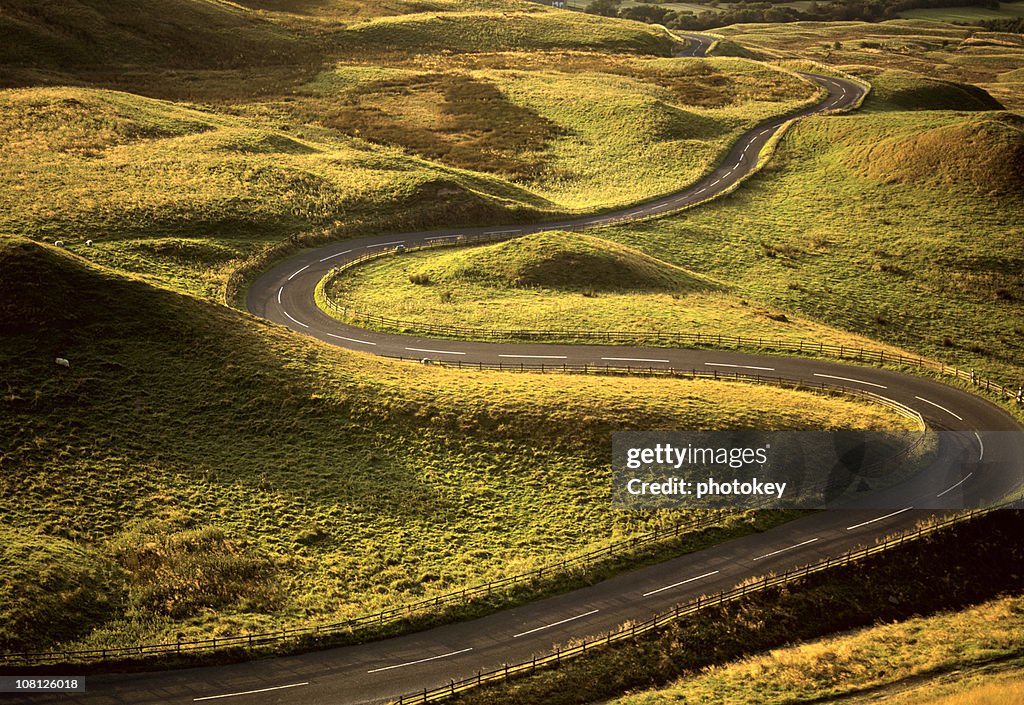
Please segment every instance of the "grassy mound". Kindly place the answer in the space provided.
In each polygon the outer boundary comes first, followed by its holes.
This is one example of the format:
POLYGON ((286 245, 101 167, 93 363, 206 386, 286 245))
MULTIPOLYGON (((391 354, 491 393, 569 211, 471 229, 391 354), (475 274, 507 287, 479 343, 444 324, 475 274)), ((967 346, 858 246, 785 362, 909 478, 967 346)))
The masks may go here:
POLYGON ((939 110, 980 111, 1003 110, 1002 104, 983 89, 975 85, 926 77, 909 72, 895 71, 885 71, 873 76, 866 77, 873 87, 864 104, 865 109, 877 111, 896 110, 939 110))
POLYGON ((0 403, 0 539, 0 611, 6 648, 44 648, 61 642, 100 647, 184 636, 211 635, 338 619, 508 574, 672 520, 671 515, 640 515, 608 510, 610 434, 619 429, 762 427, 769 428, 904 427, 887 412, 840 400, 768 388, 675 381, 468 373, 347 353, 233 311, 103 271, 66 252, 20 239, 0 237, 0 369, 5 383, 0 403), (52 617, 62 610, 78 616, 55 627, 52 617), (57 356, 70 359, 70 369, 53 364, 57 356))
POLYGON ((433 259, 430 263, 413 271, 409 277, 443 285, 464 282, 480 283, 496 287, 540 288, 571 291, 671 291, 680 293, 719 288, 715 284, 637 250, 591 236, 574 233, 554 231, 530 235, 498 244, 455 251, 433 259))
POLYGON ((874 145, 861 145, 851 150, 845 162, 860 173, 888 183, 933 182, 965 190, 992 191, 1024 194, 1024 117, 1009 113, 979 115, 914 133, 884 138, 874 145))

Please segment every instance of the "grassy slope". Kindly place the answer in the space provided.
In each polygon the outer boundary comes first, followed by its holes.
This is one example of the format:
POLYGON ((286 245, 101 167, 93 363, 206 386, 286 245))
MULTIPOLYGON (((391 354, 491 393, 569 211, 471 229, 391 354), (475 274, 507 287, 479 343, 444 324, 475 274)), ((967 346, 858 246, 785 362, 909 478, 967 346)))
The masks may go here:
MULTIPOLYGON (((558 232, 527 236, 510 242, 463 250, 436 250, 384 259, 356 267, 337 278, 329 293, 333 301, 357 310, 415 323, 442 323, 488 329, 572 329, 628 331, 679 331, 796 340, 800 338, 851 346, 879 347, 875 341, 745 301, 726 284, 697 275, 618 244, 592 236, 558 232)), ((416 330, 415 324, 402 329, 416 330)))
POLYGON ((1002 598, 959 613, 949 613, 873 627, 845 635, 777 650, 742 661, 710 669, 664 688, 626 696, 614 701, 615 705, 657 705, 682 702, 740 705, 773 705, 839 701, 853 703, 885 701, 909 705, 975 705, 1017 702, 1022 691, 1021 676, 1024 665, 1024 598, 1002 598), (991 680, 1007 667, 1010 671, 998 683, 991 680), (1013 659, 1000 668, 999 660, 1013 659))
POLYGON ((82 255, 205 297, 218 296, 231 268, 268 245, 307 233, 347 234, 519 220, 630 202, 679 186, 703 172, 736 133, 760 117, 790 110, 814 97, 810 87, 789 74, 727 59, 713 63, 654 59, 671 51, 665 32, 651 26, 556 11, 531 3, 439 3, 434 11, 398 1, 362 10, 352 2, 305 2, 284 13, 281 3, 251 3, 252 7, 187 0, 161 0, 144 10, 86 0, 35 4, 18 0, 0 9, 0 33, 6 28, 8 61, 0 62, 0 85, 27 86, 0 92, 1 230, 40 239, 98 243, 82 255))
POLYGON ((263 110, 285 114, 300 122, 310 121, 378 142, 398 144, 419 155, 459 167, 500 173, 564 209, 593 209, 625 204, 677 188, 703 174, 727 145, 756 122, 814 101, 816 91, 793 75, 748 62, 726 59, 708 61, 642 58, 574 52, 542 53, 534 51, 448 57, 419 57, 408 60, 400 70, 344 65, 320 75, 286 103, 260 105, 263 110))
POLYGON ((854 332, 1017 380, 1024 358, 1020 340, 1024 289, 1020 223, 1024 221, 1024 159, 1024 118, 1006 113, 881 113, 825 118, 800 123, 786 135, 767 169, 730 197, 680 216, 634 226, 609 228, 606 236, 700 273, 733 283, 738 294, 854 332))
POLYGON ((99 646, 185 635, 223 634, 275 625, 334 619, 514 572, 671 520, 670 516, 607 511, 607 480, 610 431, 621 429, 760 427, 767 428, 901 427, 903 422, 882 411, 839 400, 767 388, 674 381, 469 373, 397 363, 333 349, 232 311, 93 268, 71 254, 6 237, 0 244, 0 369, 3 373, 0 464, 0 644, 7 649, 47 647, 59 642, 99 646), (70 370, 53 365, 56 355, 70 359, 70 370))
POLYGON ((156 280, 208 296, 217 293, 231 261, 267 241, 278 241, 312 227, 347 229, 377 226, 416 228, 514 218, 546 209, 543 200, 500 179, 427 163, 395 150, 311 129, 297 129, 116 92, 93 89, 49 88, 13 90, 0 94, 0 136, 3 228, 39 239, 62 239, 95 260, 149 275, 156 280), (84 240, 93 239, 97 245, 86 249, 84 240))

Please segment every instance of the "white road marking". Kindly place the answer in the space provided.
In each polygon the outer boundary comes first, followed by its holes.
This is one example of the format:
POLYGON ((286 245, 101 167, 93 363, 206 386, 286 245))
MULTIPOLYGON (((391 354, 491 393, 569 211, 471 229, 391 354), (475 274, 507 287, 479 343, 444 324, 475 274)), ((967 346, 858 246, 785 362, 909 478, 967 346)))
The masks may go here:
POLYGON ((698 195, 706 191, 707 189, 707 187, 703 187, 705 188, 702 188, 694 194, 697 195, 698 195))
POLYGON ((916 395, 915 398, 931 405, 942 410, 951 415, 959 420, 963 421, 963 418, 952 411, 934 402, 916 395))
POLYGON ((813 376, 850 382, 871 386, 883 389, 887 389, 887 386, 861 380, 853 378, 849 378, 831 375, 817 373, 813 373, 813 376))
POLYGON ((240 692, 231 693, 219 695, 193 698, 193 702, 205 701, 239 696, 260 693, 305 686, 309 685, 309 682, 301 682, 292 684, 240 692))
POLYGON ((631 361, 642 362, 663 363, 667 363, 670 361, 666 359, 651 359, 639 358, 617 357, 602 357, 601 360, 610 361, 631 361))
POLYGON ((378 344, 376 342, 366 341, 343 336, 329 333, 327 333, 328 336, 356 343, 375 346, 378 344))
POLYGON ((762 136, 766 134, 771 131, 771 128, 766 128, 760 132, 758 136, 762 136))
POLYGON ((277 301, 279 305, 282 304, 282 299, 283 289, 283 285, 279 290, 277 297, 277 301))
POLYGON ((397 241, 382 243, 375 244, 366 246, 366 249, 381 247, 393 245, 405 244, 405 240, 397 241))
POLYGON ((960 481, 942 492, 936 495, 937 498, 942 496, 963 484, 965 482, 973 475, 973 472, 967 475, 960 481))
POLYGON ((705 362, 705 366, 711 366, 733 368, 750 369, 768 371, 774 371, 776 368, 743 365, 723 363, 705 362))
POLYGON ((752 560, 756 561, 765 558, 777 555, 790 550, 804 546, 817 541, 817 536, 801 543, 766 554, 757 557, 752 560))
POLYGON ((978 441, 980 450, 979 461, 983 460, 984 454, 984 445, 980 436, 978 432, 973 432, 978 441))
POLYGON ((296 271, 288 277, 288 281, 292 280, 293 278, 310 267, 312 265, 307 265, 303 267, 296 271))
POLYGON ((521 229, 511 229, 507 230, 489 231, 482 234, 487 235, 503 234, 520 233, 521 229))
POLYGON ((546 355, 525 355, 503 354, 499 354, 498 357, 505 358, 521 358, 544 359, 566 359, 568 356, 546 355))
POLYGON ((320 262, 324 262, 329 260, 352 252, 352 250, 350 249, 329 256, 319 260, 320 262))
POLYGON ((648 592, 643 594, 643 598, 652 595, 698 580, 714 575, 721 572, 717 570, 694 577, 654 590, 648 592))
POLYGON ((468 648, 418 660, 394 665, 366 671, 369 674, 380 672, 431 661, 467 652, 473 650, 471 646, 468 648))
POLYGON ((913 509, 913 507, 907 507, 905 508, 877 518, 873 519, 846 528, 847 531, 852 530, 889 518, 913 509))
POLYGON ((532 629, 512 636, 516 638, 530 634, 546 629, 564 624, 596 613, 600 610, 599 609, 595 609, 588 612, 572 617, 550 624, 532 629))
POLYGON ((286 311, 282 311, 284 314, 286 316, 295 323, 305 328, 309 328, 308 324, 303 323, 292 316, 286 311))
POLYGON ((721 178, 718 179, 710 184, 710 186, 714 186, 718 184, 721 180, 721 178))
POLYGON ((411 347, 407 347, 404 349, 411 351, 431 353, 442 354, 463 355, 467 354, 464 352, 453 351, 430 349, 424 349, 411 347))

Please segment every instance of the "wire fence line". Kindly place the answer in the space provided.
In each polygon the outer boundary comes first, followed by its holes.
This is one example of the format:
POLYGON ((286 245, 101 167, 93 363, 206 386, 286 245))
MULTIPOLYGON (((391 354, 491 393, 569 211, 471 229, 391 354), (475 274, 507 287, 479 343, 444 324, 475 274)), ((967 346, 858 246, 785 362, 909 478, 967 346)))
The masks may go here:
MULTIPOLYGON (((328 294, 329 285, 343 273, 366 262, 407 252, 471 244, 503 241, 518 236, 506 234, 443 237, 421 245, 381 250, 363 255, 332 269, 317 286, 318 300, 351 324, 375 327, 428 336, 497 341, 516 340, 538 342, 583 341, 590 343, 672 345, 676 347, 730 349, 751 348, 807 356, 811 355, 878 364, 915 367, 932 371, 944 376, 951 376, 999 397, 1004 401, 1014 400, 1018 405, 1024 405, 1024 385, 1006 385, 978 375, 975 371, 914 355, 850 345, 838 345, 802 338, 790 339, 733 335, 717 333, 690 333, 667 331, 598 331, 587 329, 537 329, 519 328, 495 329, 411 321, 369 313, 333 301, 328 294)), ((508 365, 493 369, 508 369, 508 365)))
POLYGON ((609 645, 635 639, 677 622, 702 610, 740 600, 748 595, 764 591, 770 588, 795 582, 814 574, 838 567, 852 564, 872 556, 920 539, 951 526, 968 522, 1002 507, 974 510, 947 518, 933 524, 891 536, 873 546, 849 551, 838 558, 826 558, 814 563, 788 570, 779 575, 767 575, 709 596, 701 596, 688 604, 679 604, 642 622, 634 622, 601 636, 591 638, 568 648, 558 648, 545 655, 487 671, 478 671, 476 675, 457 680, 453 679, 446 685, 404 695, 393 701, 394 705, 415 705, 441 701, 483 685, 503 681, 518 676, 531 674, 540 669, 549 668, 609 645))

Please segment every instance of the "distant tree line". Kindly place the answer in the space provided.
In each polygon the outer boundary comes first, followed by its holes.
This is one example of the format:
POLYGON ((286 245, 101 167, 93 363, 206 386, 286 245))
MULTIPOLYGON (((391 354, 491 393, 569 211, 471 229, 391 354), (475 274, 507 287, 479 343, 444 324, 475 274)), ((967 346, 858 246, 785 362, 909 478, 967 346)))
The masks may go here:
MULTIPOLYGON (((626 8, 621 7, 622 0, 591 0, 585 10, 590 13, 623 18, 664 25, 672 29, 703 30, 740 23, 775 23, 805 21, 877 21, 895 18, 902 12, 910 9, 973 6, 999 10, 999 0, 832 0, 825 2, 813 2, 803 10, 782 4, 789 0, 749 1, 722 3, 717 0, 687 0, 693 4, 702 4, 716 9, 697 12, 662 7, 659 0, 626 8)), ((1019 17, 1011 20, 989 20, 978 23, 996 31, 1020 31, 1021 21, 1019 17)))

